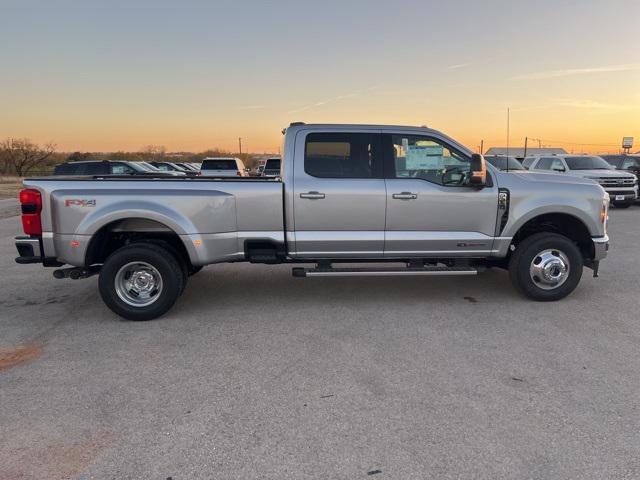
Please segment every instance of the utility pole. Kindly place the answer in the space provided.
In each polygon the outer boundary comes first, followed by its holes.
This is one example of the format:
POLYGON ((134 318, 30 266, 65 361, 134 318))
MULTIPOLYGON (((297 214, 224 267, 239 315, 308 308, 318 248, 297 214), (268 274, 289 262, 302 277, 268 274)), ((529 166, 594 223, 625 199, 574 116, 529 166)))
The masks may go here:
POLYGON ((507 112, 507 142, 506 147, 507 151, 506 170, 508 173, 509 160, 508 162, 509 154, 509 149, 510 129, 510 110, 508 107, 507 112))
POLYGON ((239 154, 242 155, 242 138, 240 137, 238 137, 239 147, 239 154))
POLYGON ((484 141, 482 138, 480 145, 480 152, 479 152, 482 156, 483 154, 483 149, 484 151, 483 147, 484 141))
POLYGON ((523 157, 526 157, 527 153, 528 139, 528 137, 525 137, 524 150, 523 157))

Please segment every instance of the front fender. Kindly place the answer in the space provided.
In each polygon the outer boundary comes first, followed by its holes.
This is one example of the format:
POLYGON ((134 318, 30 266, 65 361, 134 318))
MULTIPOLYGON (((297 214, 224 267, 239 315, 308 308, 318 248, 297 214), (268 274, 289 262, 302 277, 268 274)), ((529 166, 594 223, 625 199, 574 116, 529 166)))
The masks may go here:
MULTIPOLYGON (((505 227, 501 235, 503 237, 513 237, 526 223, 535 218, 547 214, 562 214, 569 215, 577 219, 583 223, 592 236, 599 236, 599 226, 591 213, 591 205, 587 210, 571 205, 552 203, 547 205, 531 206, 525 203, 515 206, 511 209, 510 218, 505 227)), ((600 206, 597 211, 599 217, 599 210, 600 206)))

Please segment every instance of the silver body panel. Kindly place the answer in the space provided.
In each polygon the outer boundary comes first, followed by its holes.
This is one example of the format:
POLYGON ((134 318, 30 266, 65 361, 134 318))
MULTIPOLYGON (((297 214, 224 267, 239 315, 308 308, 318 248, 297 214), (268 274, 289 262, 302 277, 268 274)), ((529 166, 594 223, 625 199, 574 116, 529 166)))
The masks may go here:
POLYGON ((194 265, 201 265, 244 258, 244 241, 248 239, 261 239, 284 242, 282 219, 282 183, 274 181, 219 181, 202 179, 182 180, 125 181, 111 180, 59 180, 53 178, 44 180, 25 180, 25 186, 40 190, 43 198, 42 223, 44 255, 58 258, 61 262, 83 267, 89 242, 101 228, 114 225, 122 231, 146 231, 165 228, 179 235, 194 265), (91 202, 83 205, 81 201, 91 202))
POLYGON ((42 192, 43 249, 45 255, 75 266, 83 266, 90 241, 103 227, 118 231, 172 231, 180 237, 194 265, 245 260, 245 243, 250 240, 265 240, 286 245, 289 260, 417 258, 506 257, 513 237, 526 222, 542 214, 563 213, 579 219, 593 236, 597 260, 606 256, 606 228, 600 220, 603 203, 609 199, 602 187, 590 180, 567 176, 529 172, 502 172, 487 164, 492 185, 481 189, 455 186, 443 186, 418 179, 341 179, 312 177, 304 172, 305 136, 312 132, 350 132, 425 135, 439 140, 470 156, 468 149, 440 132, 421 127, 338 125, 293 125, 287 129, 282 150, 281 181, 270 179, 237 179, 185 178, 128 179, 54 178, 25 180, 25 185, 42 192), (499 225, 498 189, 507 189, 510 193, 509 215, 505 225, 499 225))
POLYGON ((488 256, 492 254, 498 195, 498 185, 481 189, 465 187, 446 187, 418 179, 387 179, 387 216, 384 255, 389 257, 404 256, 408 253, 418 256, 424 255, 467 256, 472 255, 488 256), (413 196, 407 199, 393 198, 397 193, 408 192, 413 196))

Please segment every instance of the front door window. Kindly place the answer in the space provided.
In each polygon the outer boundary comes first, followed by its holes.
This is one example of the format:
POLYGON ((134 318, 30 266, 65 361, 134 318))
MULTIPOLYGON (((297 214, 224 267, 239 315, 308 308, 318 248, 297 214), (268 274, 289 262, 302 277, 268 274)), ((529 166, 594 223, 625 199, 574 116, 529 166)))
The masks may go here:
POLYGON ((447 146, 434 139, 418 136, 392 135, 394 178, 414 178, 445 186, 467 186, 470 176, 470 164, 468 158, 452 150, 447 146))

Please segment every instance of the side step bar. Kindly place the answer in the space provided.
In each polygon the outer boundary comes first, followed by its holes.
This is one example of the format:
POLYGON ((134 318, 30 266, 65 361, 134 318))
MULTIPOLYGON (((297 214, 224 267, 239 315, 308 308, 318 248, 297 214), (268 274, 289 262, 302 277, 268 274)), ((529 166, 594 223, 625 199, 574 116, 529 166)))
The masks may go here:
POLYGON ((358 276, 415 276, 420 275, 427 276, 450 275, 476 275, 480 269, 471 267, 451 267, 425 266, 427 267, 387 268, 292 268, 292 275, 295 277, 336 277, 341 276, 345 277, 358 276))

